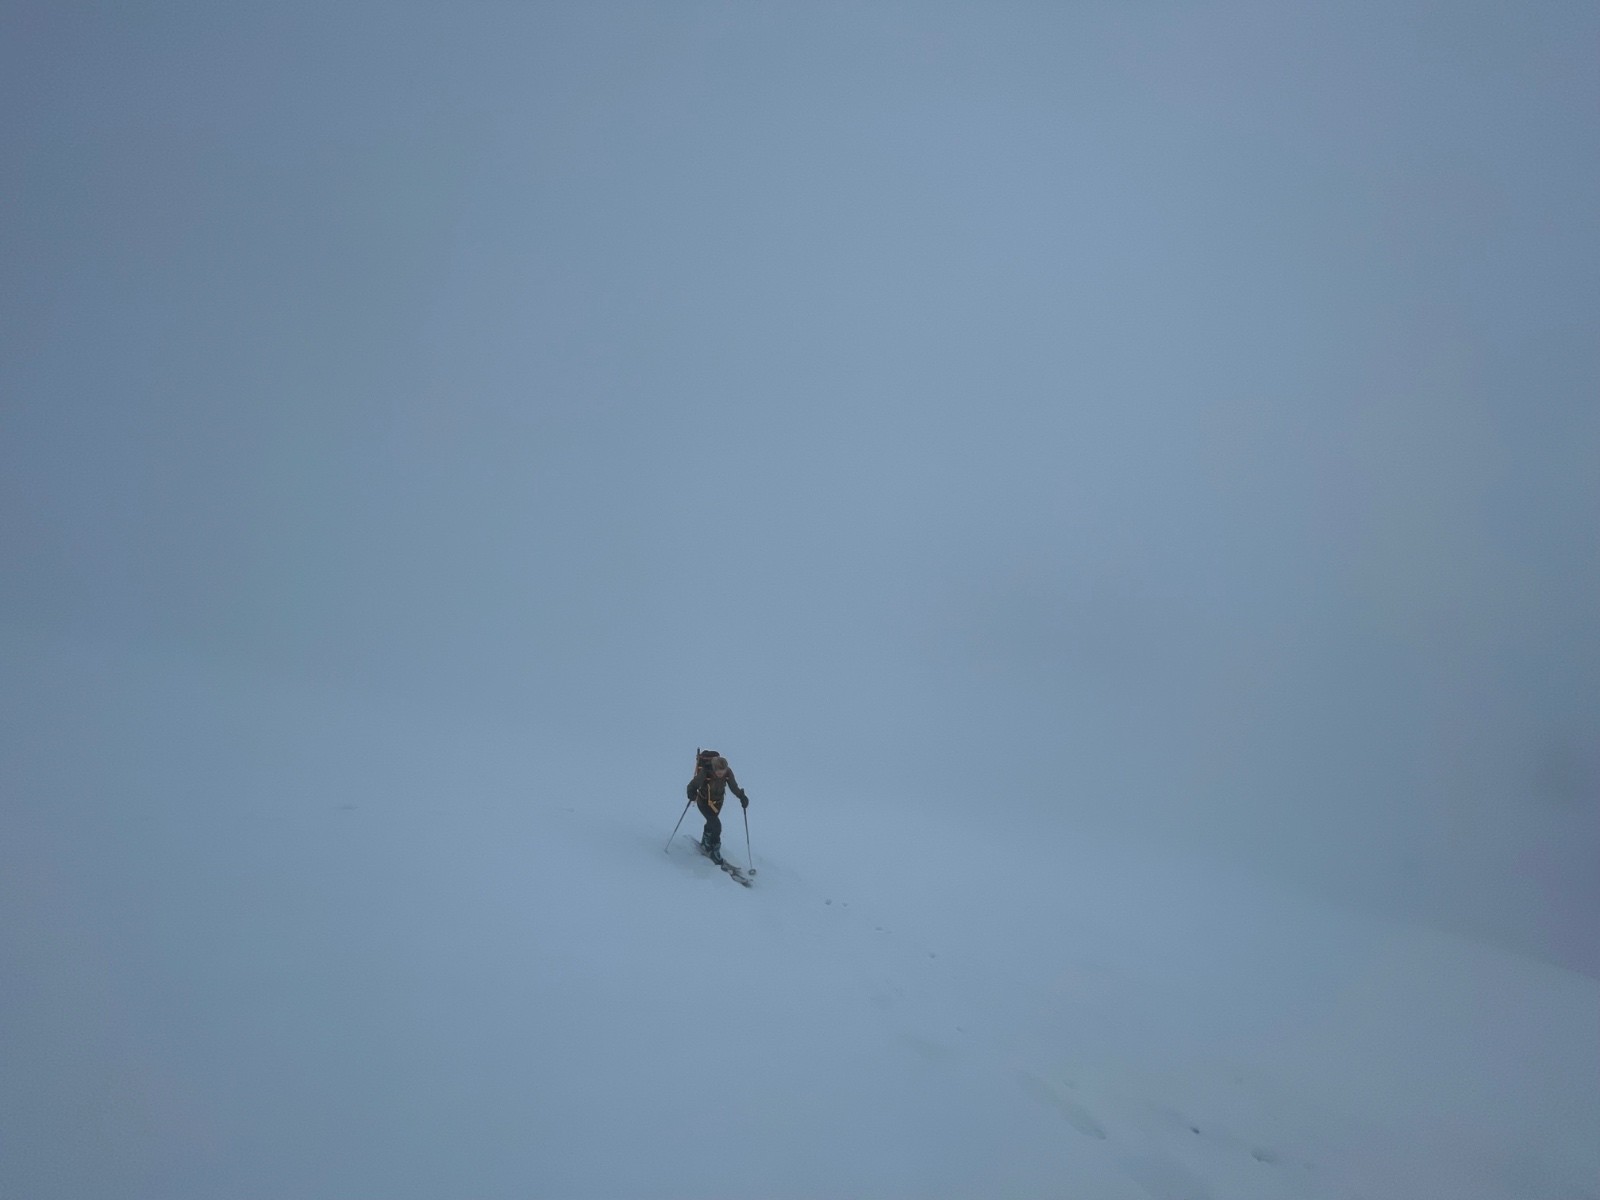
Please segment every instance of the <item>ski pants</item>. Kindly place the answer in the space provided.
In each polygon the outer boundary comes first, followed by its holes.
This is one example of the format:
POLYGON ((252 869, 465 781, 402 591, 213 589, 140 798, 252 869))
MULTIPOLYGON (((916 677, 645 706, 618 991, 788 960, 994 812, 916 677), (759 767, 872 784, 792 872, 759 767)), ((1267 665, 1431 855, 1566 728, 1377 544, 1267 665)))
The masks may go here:
POLYGON ((700 813, 705 820, 704 842, 711 847, 719 847, 722 829, 719 812, 721 803, 713 805, 703 794, 696 797, 695 802, 700 813))

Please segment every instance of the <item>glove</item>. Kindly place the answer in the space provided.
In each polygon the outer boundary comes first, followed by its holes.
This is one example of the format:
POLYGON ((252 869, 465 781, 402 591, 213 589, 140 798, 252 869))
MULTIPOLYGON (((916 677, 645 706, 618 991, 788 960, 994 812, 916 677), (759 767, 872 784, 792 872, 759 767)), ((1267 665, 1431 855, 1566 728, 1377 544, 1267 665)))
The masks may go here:
POLYGON ((749 799, 747 795, 742 795, 739 797, 742 809, 747 809, 749 804, 749 799))

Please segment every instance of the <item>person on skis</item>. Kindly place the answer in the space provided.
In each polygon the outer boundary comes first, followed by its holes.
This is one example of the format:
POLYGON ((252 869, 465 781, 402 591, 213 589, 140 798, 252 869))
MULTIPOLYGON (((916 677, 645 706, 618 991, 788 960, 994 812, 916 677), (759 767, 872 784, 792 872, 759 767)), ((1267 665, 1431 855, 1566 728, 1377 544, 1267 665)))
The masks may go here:
POLYGON ((738 798, 742 808, 748 808, 748 795, 738 784, 726 758, 714 752, 702 752, 697 758, 696 772, 687 789, 688 799, 694 802, 706 822, 700 845, 710 857, 720 861, 721 811, 727 790, 731 790, 738 798))

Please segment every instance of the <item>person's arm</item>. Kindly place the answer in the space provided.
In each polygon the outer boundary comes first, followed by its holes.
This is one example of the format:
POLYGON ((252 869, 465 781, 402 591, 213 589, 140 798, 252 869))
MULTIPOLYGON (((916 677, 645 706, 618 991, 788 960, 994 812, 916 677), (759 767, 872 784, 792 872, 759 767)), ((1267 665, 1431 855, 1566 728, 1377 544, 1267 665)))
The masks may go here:
POLYGON ((739 798, 742 807, 748 807, 749 800, 747 794, 739 785, 734 774, 730 768, 727 777, 727 784, 729 789, 739 798))

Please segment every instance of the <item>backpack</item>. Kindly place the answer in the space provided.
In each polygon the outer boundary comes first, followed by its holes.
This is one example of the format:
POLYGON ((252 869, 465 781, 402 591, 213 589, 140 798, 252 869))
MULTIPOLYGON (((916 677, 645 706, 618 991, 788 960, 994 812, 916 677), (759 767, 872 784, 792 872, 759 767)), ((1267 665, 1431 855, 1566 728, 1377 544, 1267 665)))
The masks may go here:
POLYGON ((716 750, 697 749, 695 774, 687 786, 686 793, 691 801, 697 799, 704 791, 711 778, 713 761, 720 756, 716 750))

